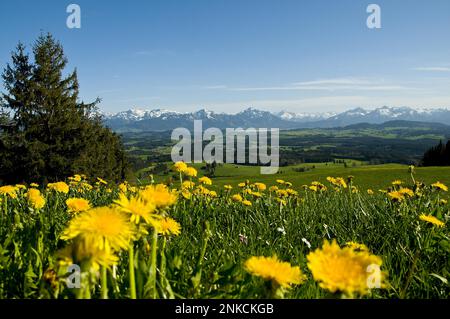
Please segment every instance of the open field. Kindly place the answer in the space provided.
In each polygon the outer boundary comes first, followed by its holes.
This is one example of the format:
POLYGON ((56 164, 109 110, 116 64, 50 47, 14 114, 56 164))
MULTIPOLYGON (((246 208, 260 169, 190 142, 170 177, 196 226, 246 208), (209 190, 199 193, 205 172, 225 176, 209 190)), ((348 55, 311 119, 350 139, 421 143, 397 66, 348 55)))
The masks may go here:
POLYGON ((0 188, 0 298, 341 298, 449 298, 449 260, 450 248, 448 190, 444 184, 429 184, 438 180, 448 182, 449 168, 433 168, 419 169, 411 176, 426 183, 413 185, 407 167, 399 165, 367 166, 346 169, 324 164, 317 164, 313 171, 295 174, 292 167, 284 168, 281 174, 257 178, 257 168, 225 166, 217 169, 218 177, 213 179, 192 177, 196 171, 179 168, 175 175, 183 178, 182 189, 178 179, 173 181, 173 191, 163 185, 135 186, 125 183, 117 186, 100 179, 91 183, 80 176, 42 188, 37 185, 14 185, 0 188), (73 273, 74 264, 81 273, 78 283, 73 273), (326 180, 327 175, 345 177, 326 180), (223 184, 233 184, 232 188, 226 189, 223 184), (405 182, 391 183, 396 178, 405 182), (351 174, 355 176, 352 180, 345 178, 351 174), (370 188, 375 191, 369 194, 365 189, 370 188), (269 185, 255 183, 261 180, 269 185), (276 188, 268 186, 277 183, 276 188))
MULTIPOLYGON (((393 179, 399 179, 407 182, 411 182, 411 177, 408 171, 408 165, 394 164, 372 165, 367 165, 362 162, 348 160, 346 169, 343 164, 325 163, 314 163, 294 165, 280 168, 279 173, 274 175, 260 175, 260 167, 225 164, 217 167, 214 179, 216 188, 227 184, 236 185, 243 180, 247 179, 253 182, 263 182, 269 185, 276 185, 276 179, 282 179, 290 182, 299 187, 305 184, 309 184, 314 181, 325 182, 328 176, 341 176, 346 177, 350 175, 354 176, 356 182, 360 188, 364 190, 369 189, 377 190, 389 186, 393 179), (301 168, 311 169, 303 172, 295 171, 301 168)), ((450 185, 450 167, 416 167, 416 180, 424 182, 428 184, 439 181, 450 185)), ((163 175, 154 175, 154 179, 159 182, 166 182, 175 175, 172 173, 163 175)), ((197 168, 200 175, 204 172, 201 170, 202 164, 194 164, 193 166, 197 168)), ((146 183, 146 178, 142 180, 146 183)))
MULTIPOLYGON (((294 165, 302 163, 329 162, 341 158, 363 161, 372 164, 396 163, 416 165, 422 158, 425 151, 436 144, 441 140, 445 142, 450 136, 450 127, 441 124, 403 121, 394 121, 383 124, 373 125, 364 123, 341 128, 286 130, 280 131, 280 166, 294 165)), ((167 162, 171 160, 170 156, 171 148, 177 141, 171 141, 171 131, 164 132, 126 132, 122 134, 122 139, 134 169, 138 170, 158 162, 167 162)))

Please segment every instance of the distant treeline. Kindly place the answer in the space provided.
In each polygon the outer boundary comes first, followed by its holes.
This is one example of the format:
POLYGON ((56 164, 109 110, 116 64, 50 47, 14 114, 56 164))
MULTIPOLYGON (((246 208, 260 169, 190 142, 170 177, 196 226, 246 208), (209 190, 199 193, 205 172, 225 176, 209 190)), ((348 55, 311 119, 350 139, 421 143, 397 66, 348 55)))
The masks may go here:
MULTIPOLYGON (((403 128, 402 137, 390 138, 382 136, 392 132, 379 131, 378 134, 382 137, 372 136, 358 136, 356 130, 346 132, 347 136, 340 136, 339 132, 325 135, 321 131, 316 134, 302 135, 294 135, 281 132, 280 137, 280 166, 285 166, 306 163, 332 162, 338 159, 345 159, 365 162, 373 165, 389 163, 411 164, 418 165, 426 151, 438 142, 439 138, 431 138, 428 130, 421 130, 421 134, 428 134, 416 139, 408 139, 408 132, 413 133, 417 132, 403 128)), ((159 162, 166 162, 171 160, 170 151, 173 144, 170 139, 170 132, 147 132, 143 133, 123 133, 122 138, 134 172, 159 162)), ((245 153, 248 154, 248 146, 245 153)))
POLYGON ((433 147, 426 151, 421 162, 422 167, 423 166, 450 166, 450 139, 445 145, 441 140, 438 145, 433 147))

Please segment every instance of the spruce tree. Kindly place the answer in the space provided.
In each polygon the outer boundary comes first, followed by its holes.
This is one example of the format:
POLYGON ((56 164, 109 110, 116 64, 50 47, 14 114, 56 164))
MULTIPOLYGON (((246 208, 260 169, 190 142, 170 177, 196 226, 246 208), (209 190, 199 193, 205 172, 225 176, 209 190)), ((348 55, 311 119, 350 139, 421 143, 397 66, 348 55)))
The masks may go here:
POLYGON ((100 177, 117 181, 125 178, 126 160, 119 137, 103 126, 96 107, 100 99, 88 104, 79 101, 79 87, 76 69, 64 77, 64 72, 67 62, 62 46, 48 33, 39 37, 33 47, 34 64, 30 63, 23 44, 19 44, 12 56, 12 65, 8 64, 2 76, 7 93, 2 94, 3 100, 2 107, 10 112, 11 121, 3 126, 0 145, 0 178, 6 182, 55 181, 77 173, 82 173, 95 177, 100 177))
POLYGON ((31 88, 32 66, 29 61, 29 57, 25 52, 25 46, 20 42, 12 54, 12 65, 8 64, 5 69, 2 75, 4 82, 4 86, 9 94, 1 94, 1 101, 2 110, 7 110, 10 112, 3 112, 4 116, 12 114, 12 118, 4 119, 1 127, 2 133, 0 143, 0 158, 1 162, 0 169, 0 178, 7 180, 13 180, 15 176, 20 175, 18 167, 24 168, 27 161, 29 152, 29 145, 25 139, 26 123, 31 113, 31 109, 33 94, 31 88))
POLYGON ((425 152, 421 161, 421 166, 450 166, 450 140, 444 145, 441 140, 438 145, 431 148, 425 152))

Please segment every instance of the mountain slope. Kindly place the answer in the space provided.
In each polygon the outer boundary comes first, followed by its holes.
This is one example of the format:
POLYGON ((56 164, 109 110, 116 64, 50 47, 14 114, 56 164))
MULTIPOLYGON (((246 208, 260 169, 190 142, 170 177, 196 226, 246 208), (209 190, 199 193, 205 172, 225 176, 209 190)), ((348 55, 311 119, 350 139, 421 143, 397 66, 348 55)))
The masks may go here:
POLYGON ((324 120, 311 123, 309 123, 310 127, 337 127, 350 125, 364 122, 372 124, 380 124, 388 121, 397 120, 411 121, 430 122, 434 122, 446 124, 450 124, 450 110, 444 109, 420 109, 418 110, 407 107, 389 107, 385 106, 372 110, 368 110, 361 108, 355 108, 328 118, 324 120))
POLYGON ((216 127, 221 129, 242 127, 291 129, 300 128, 323 128, 342 127, 360 123, 379 124, 394 120, 442 123, 450 125, 450 109, 414 109, 406 107, 389 107, 385 106, 372 110, 356 108, 337 114, 329 113, 318 114, 284 112, 273 113, 250 108, 236 114, 217 113, 204 109, 190 113, 183 113, 161 109, 147 110, 135 109, 104 116, 104 123, 116 131, 123 132, 158 131, 171 130, 180 127, 192 129, 194 120, 202 120, 203 128, 216 127))
POLYGON ((105 116, 105 123, 114 130, 119 131, 155 131, 172 130, 179 127, 193 128, 193 120, 202 120, 203 129, 211 127, 216 127, 221 129, 228 128, 235 128, 239 127, 246 128, 252 127, 259 128, 275 128, 286 129, 299 127, 297 123, 283 119, 269 112, 249 108, 239 113, 233 114, 217 113, 203 109, 199 111, 191 113, 180 113, 168 111, 155 110, 151 111, 131 110, 110 116, 105 116))

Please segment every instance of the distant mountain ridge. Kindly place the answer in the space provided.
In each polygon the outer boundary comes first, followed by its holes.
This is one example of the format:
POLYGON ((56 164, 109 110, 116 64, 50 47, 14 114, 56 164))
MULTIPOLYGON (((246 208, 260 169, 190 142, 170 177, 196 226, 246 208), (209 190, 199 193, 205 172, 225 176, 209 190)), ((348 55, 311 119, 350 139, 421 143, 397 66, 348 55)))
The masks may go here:
POLYGON ((360 108, 356 108, 340 113, 296 113, 284 111, 273 113, 252 108, 248 108, 236 114, 218 113, 204 109, 194 112, 184 113, 161 109, 148 110, 134 109, 113 114, 104 114, 105 124, 115 131, 123 132, 158 131, 171 130, 178 127, 192 128, 194 120, 202 120, 203 128, 213 127, 222 128, 232 128, 241 127, 293 129, 298 128, 323 128, 342 127, 361 123, 374 124, 379 124, 391 121, 411 121, 450 124, 450 109, 415 109, 407 107, 391 107, 385 106, 371 110, 360 108))

